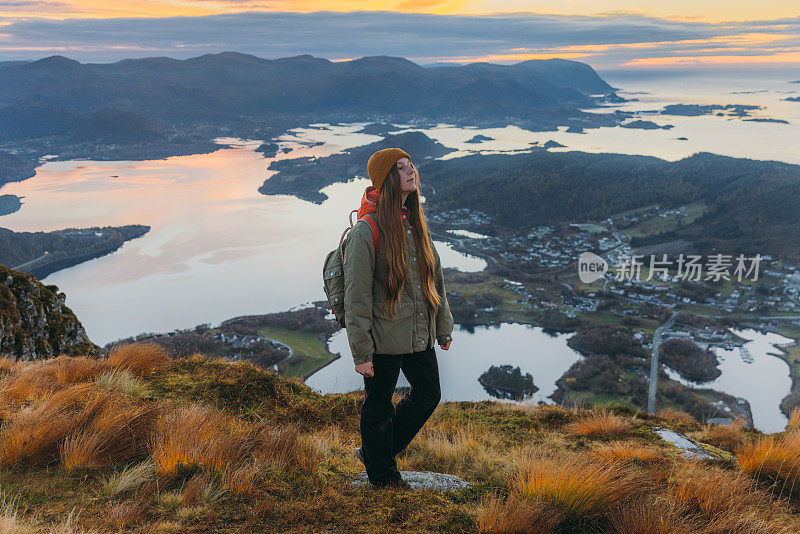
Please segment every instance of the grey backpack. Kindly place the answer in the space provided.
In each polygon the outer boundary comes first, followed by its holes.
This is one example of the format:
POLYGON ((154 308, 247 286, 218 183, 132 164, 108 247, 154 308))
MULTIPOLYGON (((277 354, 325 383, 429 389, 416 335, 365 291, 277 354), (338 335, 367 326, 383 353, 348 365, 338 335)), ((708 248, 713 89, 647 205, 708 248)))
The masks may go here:
MULTIPOLYGON (((323 284, 330 308, 337 321, 342 327, 346 328, 344 304, 345 281, 344 276, 344 252, 347 242, 346 235, 354 226, 351 216, 359 210, 353 210, 349 216, 350 225, 343 231, 338 248, 330 251, 325 258, 323 270, 323 284)), ((376 252, 378 245, 378 230, 373 215, 368 213, 361 218, 368 221, 372 227, 374 244, 376 252)))

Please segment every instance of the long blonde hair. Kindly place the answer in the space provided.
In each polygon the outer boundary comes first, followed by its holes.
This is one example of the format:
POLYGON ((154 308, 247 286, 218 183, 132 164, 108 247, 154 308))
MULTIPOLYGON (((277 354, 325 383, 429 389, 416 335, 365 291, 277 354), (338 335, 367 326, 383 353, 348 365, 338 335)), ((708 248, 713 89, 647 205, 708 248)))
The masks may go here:
MULTIPOLYGON (((377 221, 382 231, 381 246, 385 247, 387 264, 384 276, 387 288, 387 294, 383 306, 384 314, 388 316, 390 306, 394 317, 406 279, 405 239, 401 216, 401 179, 397 166, 392 166, 381 188, 376 210, 377 221)), ((407 195, 405 204, 408 208, 408 217, 412 228, 418 254, 423 293, 426 299, 436 313, 442 303, 435 284, 435 257, 431 246, 430 237, 422 206, 419 201, 419 194, 421 179, 417 170, 416 175, 417 189, 407 195)))

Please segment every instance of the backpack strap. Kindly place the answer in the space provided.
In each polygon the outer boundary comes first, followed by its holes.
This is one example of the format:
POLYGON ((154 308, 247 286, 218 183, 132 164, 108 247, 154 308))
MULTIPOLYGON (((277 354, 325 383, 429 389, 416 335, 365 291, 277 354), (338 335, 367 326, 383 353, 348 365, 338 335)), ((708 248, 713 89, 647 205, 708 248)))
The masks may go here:
POLYGON ((374 246, 374 250, 377 252, 379 241, 379 234, 378 230, 377 225, 373 217, 369 214, 365 214, 362 218, 368 221, 372 227, 373 235, 374 246))
MULTIPOLYGON (((365 219, 370 225, 372 227, 374 248, 377 254, 377 250, 379 241, 379 234, 376 222, 370 214, 366 214, 357 220, 365 219)), ((342 248, 342 244, 346 234, 349 231, 354 227, 351 216, 359 210, 353 210, 350 214, 350 226, 346 228, 342 233, 338 247, 342 263, 344 263, 344 256, 342 248)))

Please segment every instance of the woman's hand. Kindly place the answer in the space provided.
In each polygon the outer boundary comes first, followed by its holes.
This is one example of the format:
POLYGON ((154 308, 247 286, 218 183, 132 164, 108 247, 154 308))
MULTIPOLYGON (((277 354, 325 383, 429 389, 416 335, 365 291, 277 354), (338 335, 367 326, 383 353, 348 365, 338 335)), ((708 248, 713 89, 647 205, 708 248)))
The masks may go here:
POLYGON ((448 340, 446 344, 440 344, 440 347, 444 350, 448 350, 450 345, 452 342, 452 340, 448 340))
POLYGON ((360 374, 366 377, 370 377, 374 376, 374 372, 372 360, 361 364, 355 365, 355 370, 360 374))

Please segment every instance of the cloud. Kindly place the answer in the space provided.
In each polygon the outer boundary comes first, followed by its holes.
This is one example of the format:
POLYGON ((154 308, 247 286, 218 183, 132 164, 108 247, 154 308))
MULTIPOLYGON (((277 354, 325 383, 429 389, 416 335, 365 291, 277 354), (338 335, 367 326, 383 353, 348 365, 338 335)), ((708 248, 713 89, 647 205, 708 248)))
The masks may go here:
MULTIPOLYGON (((800 18, 718 24, 657 19, 639 15, 575 16, 539 15, 522 13, 473 16, 366 11, 344 12, 319 11, 311 13, 281 12, 255 12, 189 17, 86 19, 27 19, 4 25, 0 43, 0 60, 36 59, 58 53, 85 62, 104 62, 151 56, 167 56, 179 59, 226 51, 238 51, 269 59, 307 54, 334 60, 375 55, 402 56, 423 65, 438 62, 471 62, 476 61, 513 62, 536 57, 575 57, 597 68, 606 68, 666 65, 669 59, 684 56, 698 63, 704 57, 768 56, 770 47, 800 47, 800 18)), ((713 64, 728 63, 721 60, 709 60, 713 64)))

